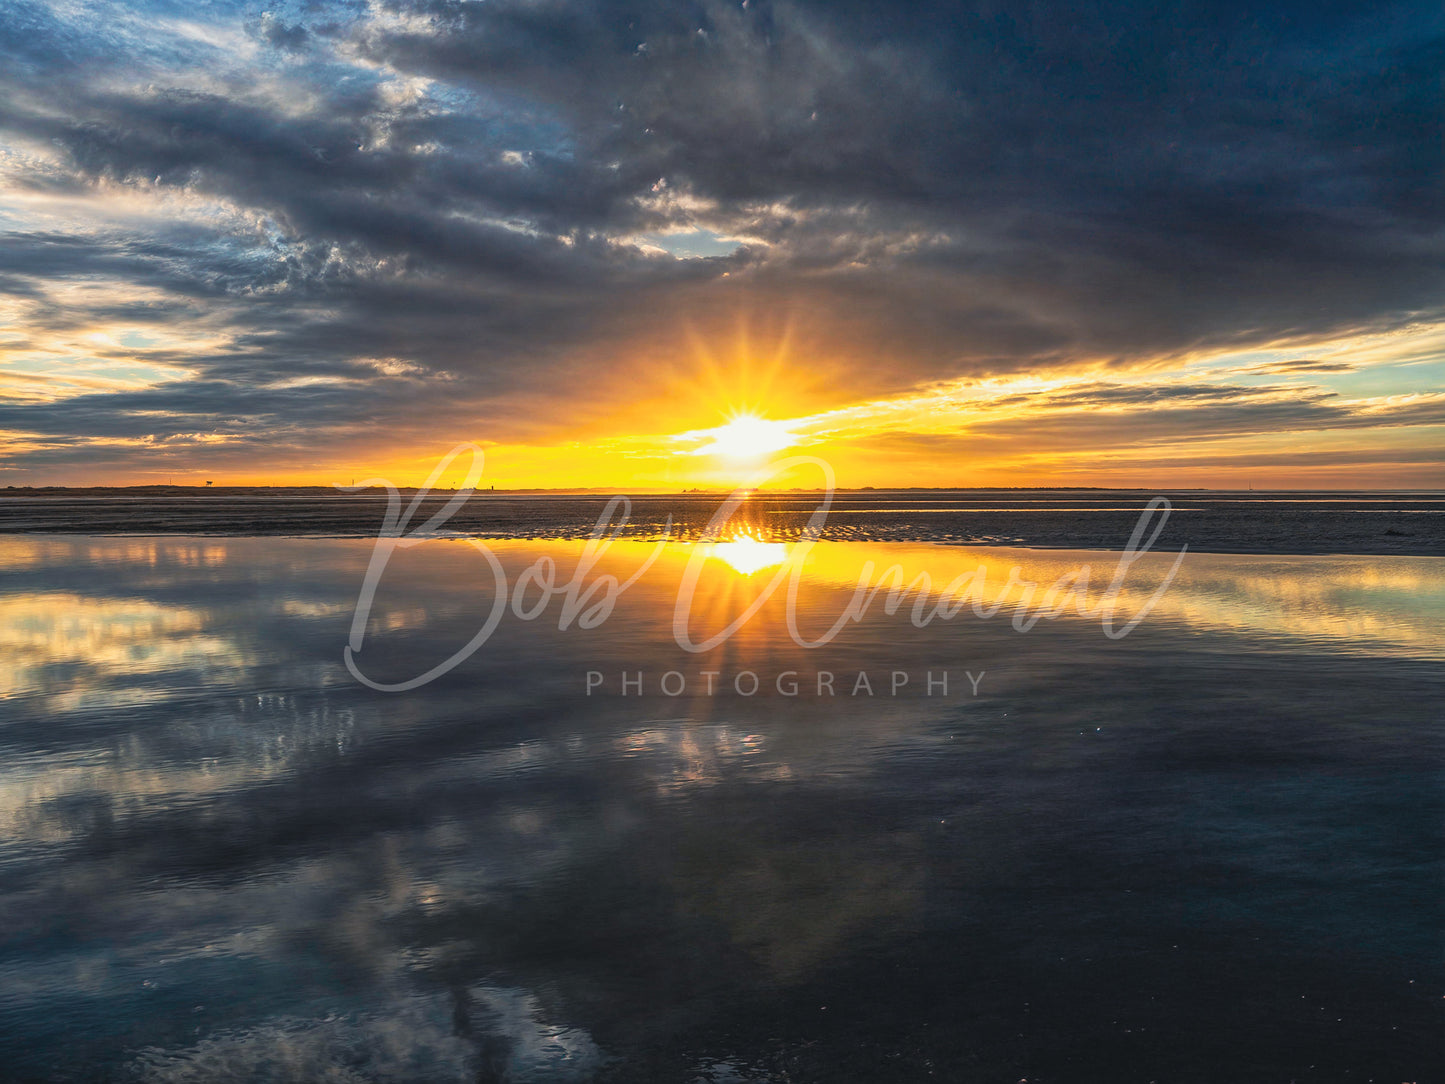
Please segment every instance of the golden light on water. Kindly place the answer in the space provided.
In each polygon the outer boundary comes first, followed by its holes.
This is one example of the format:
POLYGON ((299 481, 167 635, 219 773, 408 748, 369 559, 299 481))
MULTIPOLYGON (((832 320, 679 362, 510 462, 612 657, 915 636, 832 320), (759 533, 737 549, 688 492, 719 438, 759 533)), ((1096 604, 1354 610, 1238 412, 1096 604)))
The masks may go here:
POLYGON ((737 572, 749 576, 759 571, 782 564, 788 557, 788 546, 779 542, 765 542, 749 535, 740 535, 725 542, 712 544, 709 555, 722 560, 737 572))

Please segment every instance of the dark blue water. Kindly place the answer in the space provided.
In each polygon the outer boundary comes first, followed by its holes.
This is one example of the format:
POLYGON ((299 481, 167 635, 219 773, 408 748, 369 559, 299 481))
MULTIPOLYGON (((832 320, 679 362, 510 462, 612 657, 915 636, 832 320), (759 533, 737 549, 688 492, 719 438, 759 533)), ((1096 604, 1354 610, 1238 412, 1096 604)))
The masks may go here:
MULTIPOLYGON (((0 1079, 90 1081, 961 1081, 1152 1082, 1433 1081, 1444 1063, 1445 741, 1443 737, 1445 560, 1191 556, 1157 608, 1124 640, 1077 616, 1042 621, 1027 633, 967 614, 920 628, 878 606, 823 648, 802 649, 787 634, 780 594, 726 644, 693 656, 676 646, 671 622, 688 547, 670 550, 595 629, 557 629, 558 599, 533 622, 509 616, 478 651, 434 683, 390 694, 360 685, 341 662, 370 544, 330 539, 8 538, 0 594, 0 1079)), ((465 544, 432 542, 398 556, 377 597, 359 668, 376 682, 400 682, 441 661, 477 630, 493 599, 486 562, 465 544)), ((824 543, 799 592, 800 619, 816 634, 842 610, 863 560, 932 569, 940 581, 985 559, 991 575, 1017 560, 1040 582, 1098 555, 824 543)), ((693 611, 697 629, 720 627, 744 608, 771 574, 708 559, 693 611)), ((577 544, 512 542, 495 547, 509 581, 542 554, 571 570, 577 544)), ((1162 574, 1156 564, 1124 596, 1135 609, 1162 574)), ((625 575, 645 551, 637 546, 598 566, 625 575)))

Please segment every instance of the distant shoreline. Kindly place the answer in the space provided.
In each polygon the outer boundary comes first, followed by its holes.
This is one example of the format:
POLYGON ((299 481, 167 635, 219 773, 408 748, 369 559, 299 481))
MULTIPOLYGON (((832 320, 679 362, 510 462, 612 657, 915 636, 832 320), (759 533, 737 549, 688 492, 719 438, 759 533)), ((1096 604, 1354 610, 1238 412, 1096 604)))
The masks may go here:
MULTIPOLYGON (((1161 495, 1190 494, 1276 496, 1280 495, 1339 496, 1445 496, 1445 488, 1387 489, 1238 489, 1198 487, 1017 486, 1011 487, 867 487, 837 488, 834 494, 953 493, 1117 493, 1161 495)), ((239 496, 320 496, 339 499, 386 492, 382 487, 344 488, 332 486, 249 486, 137 485, 129 486, 7 486, 0 489, 0 497, 86 497, 195 496, 202 497, 239 496)), ((654 487, 606 487, 485 489, 472 490, 473 496, 547 496, 608 497, 612 496, 725 497, 734 490, 693 488, 680 490, 654 487)), ((770 488, 751 491, 755 493, 801 495, 821 493, 817 488, 770 488)), ((462 490, 434 487, 428 492, 453 496, 462 490)), ((399 494, 416 495, 421 486, 396 487, 399 494)))

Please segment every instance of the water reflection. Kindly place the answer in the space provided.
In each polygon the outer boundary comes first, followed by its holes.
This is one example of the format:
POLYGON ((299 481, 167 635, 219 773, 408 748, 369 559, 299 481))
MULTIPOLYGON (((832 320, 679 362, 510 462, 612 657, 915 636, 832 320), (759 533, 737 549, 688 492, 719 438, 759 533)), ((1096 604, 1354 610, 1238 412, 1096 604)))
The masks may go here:
MULTIPOLYGON (((671 631, 678 584, 693 551, 671 546, 599 627, 558 629, 559 599, 534 622, 509 617, 483 649, 444 679, 408 695, 380 695, 353 682, 339 663, 370 543, 344 539, 3 539, 0 771, 0 1055, 13 1074, 44 1079, 691 1080, 715 1070, 760 1079, 1114 1079, 1125 1064, 1156 1078, 1251 1079, 1261 1065, 1289 1074, 1322 1063, 1408 1080, 1436 1061, 1439 979, 1420 963, 1438 953, 1442 748, 1438 728, 1445 562, 1431 559, 1190 557, 1154 612, 1126 641, 1108 641, 1096 620, 1067 613, 1024 634, 968 612, 918 628, 878 604, 823 649, 804 650, 787 634, 785 586, 731 640, 701 655, 681 651, 671 631), (687 679, 673 696, 660 683, 670 670, 687 679), (733 680, 745 670, 760 678, 750 696, 733 680), (858 672, 872 675, 872 695, 852 693, 858 672), (948 672, 945 696, 924 675, 948 672)), ((364 665, 389 680, 420 673, 470 638, 491 602, 486 566, 465 542, 435 542, 398 555, 373 608, 364 665)), ((843 611, 866 561, 941 584, 984 568, 992 598, 1014 567, 1043 586, 1089 562, 1096 590, 1113 570, 1108 554, 834 543, 810 551, 799 617, 814 634, 843 611)), ((692 613, 699 629, 719 629, 765 594, 778 567, 768 554, 704 562, 692 613)), ((543 553, 570 571, 582 543, 494 543, 510 584, 543 553)), ((593 573, 630 577, 652 548, 619 542, 593 573)), ((1130 576, 1120 606, 1140 606, 1168 565, 1150 558, 1130 576)))
POLYGON ((783 543, 763 541, 749 536, 742 536, 723 542, 709 544, 711 554, 725 562, 737 572, 747 575, 780 565, 788 559, 789 547, 783 543))

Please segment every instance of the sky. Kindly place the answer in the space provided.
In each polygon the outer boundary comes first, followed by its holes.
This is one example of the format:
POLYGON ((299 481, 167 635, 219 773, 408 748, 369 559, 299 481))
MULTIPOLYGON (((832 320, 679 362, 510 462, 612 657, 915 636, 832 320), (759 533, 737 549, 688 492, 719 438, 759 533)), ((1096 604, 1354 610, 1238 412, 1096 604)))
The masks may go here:
POLYGON ((487 449, 485 486, 649 488, 731 485, 776 454, 824 457, 844 486, 1110 485, 1148 487, 1442 488, 1445 475, 1445 10, 1439 3, 938 3, 447 0, 276 3, 7 0, 0 8, 0 484, 328 484, 375 476, 413 485, 458 441, 487 449))

